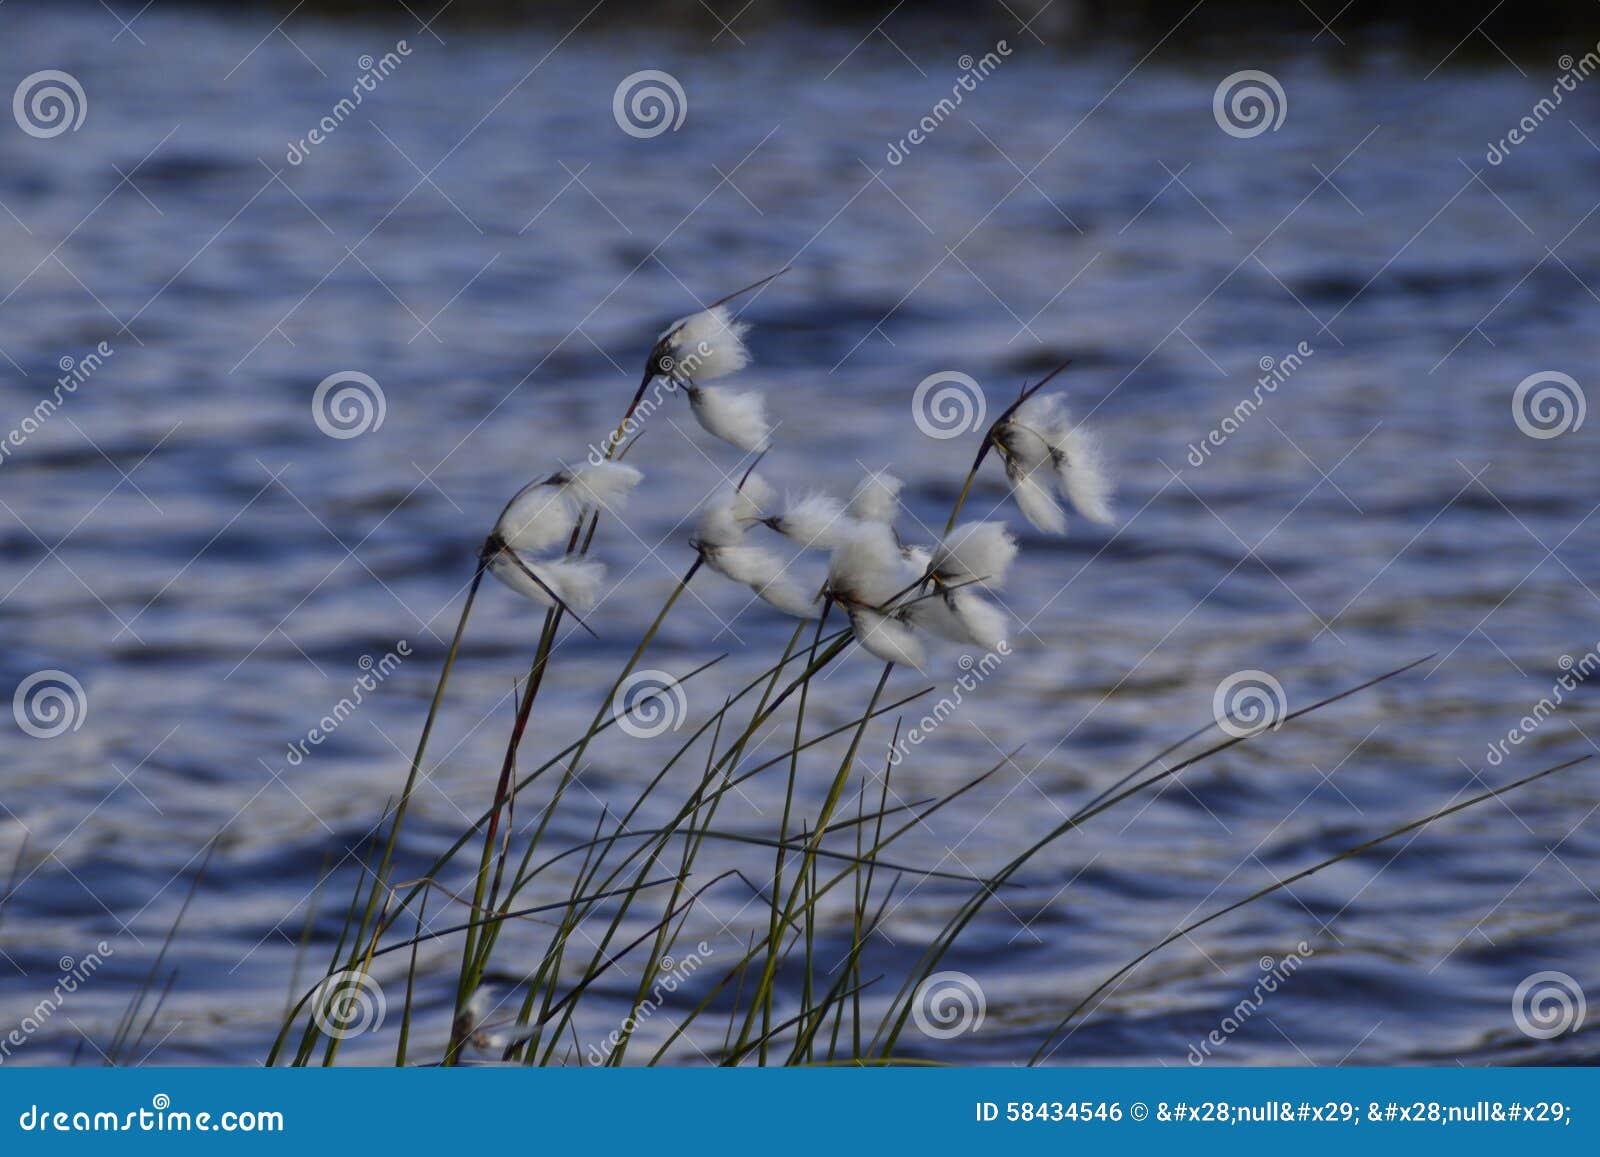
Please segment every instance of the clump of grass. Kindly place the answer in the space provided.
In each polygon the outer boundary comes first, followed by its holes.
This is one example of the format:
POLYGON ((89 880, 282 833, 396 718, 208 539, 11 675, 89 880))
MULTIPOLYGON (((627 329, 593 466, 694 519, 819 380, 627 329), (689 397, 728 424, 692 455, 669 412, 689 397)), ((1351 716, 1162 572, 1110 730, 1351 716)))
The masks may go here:
MULTIPOLYGON (((327 1031, 328 978, 366 979, 376 961, 407 953, 395 1063, 653 1064, 692 1054, 724 1064, 895 1064, 916 994, 969 925, 1047 848, 1091 820, 1253 736, 1233 737, 1166 765, 1199 731, 1127 774, 987 878, 902 861, 895 845, 1006 768, 1014 751, 945 794, 903 802, 890 786, 898 759, 875 760, 874 733, 895 752, 901 711, 933 690, 889 691, 896 666, 925 667, 927 635, 993 648, 1006 640, 1010 622, 987 593, 1004 582, 1018 545, 1000 522, 959 520, 983 464, 994 453, 1023 516, 1044 532, 1065 532, 1064 501, 1090 520, 1111 521, 1111 494, 1102 451, 1056 396, 1040 393, 1067 365, 1022 390, 985 433, 937 543, 907 543, 895 531, 900 483, 885 473, 869 474, 848 503, 805 492, 780 504, 753 464, 701 513, 683 571, 577 737, 527 772, 517 770, 564 622, 595 601, 604 567, 589 556, 601 525, 643 476, 623 459, 633 419, 653 382, 684 393, 704 430, 745 453, 764 453, 772 433, 759 397, 703 384, 747 365, 746 327, 727 307, 770 277, 669 326, 650 349, 642 381, 597 464, 558 468, 513 495, 481 546, 408 772, 349 904, 340 936, 320 982, 289 1007, 267 1063, 335 1064, 342 1036, 327 1031), (591 745, 618 722, 618 698, 691 583, 705 572, 748 586, 772 612, 800 619, 780 654, 697 724, 627 801, 608 801, 588 839, 552 848, 553 833, 591 745), (470 615, 487 573, 544 609, 488 807, 415 881, 392 879, 397 850, 470 615), (696 981, 701 994, 650 1052, 637 1047, 637 1028, 659 1005, 658 979, 683 953, 689 915, 709 894, 738 891, 762 916, 737 956, 696 981), (971 889, 911 967, 895 978, 868 974, 865 957, 906 879, 937 879, 971 889), (827 728, 812 721, 820 676, 858 649, 883 661, 866 700, 827 728), (783 809, 770 835, 718 826, 719 811, 742 784, 770 772, 784 776, 783 809), (826 582, 804 587, 760 536, 769 533, 829 554, 826 582), (601 1045, 579 1039, 579 1015, 596 993, 631 1010, 601 1045), (413 1017, 422 992, 448 990, 452 1025, 444 1040, 419 1042, 413 1017), (460 945, 453 981, 421 972, 420 948, 449 941, 460 945), (838 925, 836 895, 847 903, 848 948, 839 961, 819 959, 818 940, 838 925), (545 935, 536 951, 508 949, 501 935, 511 922, 539 921, 545 935), (750 867, 702 869, 708 847, 745 848, 750 867), (453 892, 441 884, 475 846, 467 886, 453 892), (815 811, 805 809, 801 786, 826 784, 815 811), (776 755, 767 753, 787 708, 794 716, 776 755), (862 996, 889 993, 876 1015, 862 996)), ((1211 914, 1149 948, 1083 998, 1042 1042, 1034 1060, 1049 1058, 1066 1028, 1142 960, 1191 931, 1373 846, 1573 765, 1567 764, 1504 785, 1367 840, 1211 914)), ((1410 663, 1286 716, 1280 726, 1410 670, 1410 663)), ((719 662, 714 658, 679 681, 698 681, 719 662)))

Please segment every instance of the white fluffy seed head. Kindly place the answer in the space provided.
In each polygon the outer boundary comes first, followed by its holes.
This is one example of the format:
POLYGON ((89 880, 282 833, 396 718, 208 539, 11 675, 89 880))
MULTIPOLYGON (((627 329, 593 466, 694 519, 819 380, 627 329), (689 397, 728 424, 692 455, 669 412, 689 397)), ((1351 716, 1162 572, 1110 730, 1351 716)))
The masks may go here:
POLYGON ((490 1050, 503 1047, 509 1041, 509 1034, 502 1030, 492 1031, 486 1022, 496 1006, 496 992, 487 985, 477 988, 456 1018, 455 1027, 458 1035, 479 1049, 490 1050))
POLYGON ((730 546, 740 542, 748 530, 763 518, 774 497, 771 487, 759 476, 752 472, 739 484, 729 486, 718 492, 702 509, 694 535, 696 541, 705 546, 730 546))
POLYGON ((461 1015, 470 1027, 471 1031, 475 1032, 477 1028, 487 1016, 493 1006, 493 990, 487 986, 479 986, 473 993, 463 1008, 461 1015))
POLYGON ((660 339, 672 360, 671 375, 681 380, 697 382, 712 380, 738 371, 749 363, 750 357, 743 338, 749 326, 733 318, 726 306, 717 306, 681 319, 669 326, 660 339))
POLYGON ((710 434, 748 453, 760 452, 768 448, 772 427, 766 415, 764 399, 760 393, 732 391, 716 387, 698 387, 690 391, 691 406, 700 425, 710 434))
POLYGON ((694 534, 694 540, 702 549, 733 546, 744 538, 747 526, 737 518, 733 507, 730 503, 713 500, 702 509, 694 534))
POLYGON ((907 606, 906 615, 910 622, 916 627, 944 639, 959 642, 967 642, 967 636, 946 598, 940 593, 928 594, 924 592, 922 597, 918 597, 907 606))
POLYGON ((783 570, 783 560, 773 552, 764 547, 735 543, 708 552, 706 556, 707 563, 711 568, 732 581, 746 585, 763 585, 783 570))
POLYGON ((858 521, 892 525, 897 519, 900 507, 899 497, 903 484, 900 479, 881 470, 867 475, 857 487, 846 511, 858 521))
POLYGON ((601 462, 565 469, 557 476, 561 487, 580 509, 586 512, 597 510, 618 511, 625 502, 628 495, 643 479, 642 473, 634 467, 616 462, 601 462))
POLYGON ((833 549, 828 571, 828 590, 834 598, 847 606, 877 606, 891 599, 912 581, 907 575, 908 567, 890 528, 880 523, 854 524, 833 549))
POLYGON ((994 650, 1009 637, 1009 618, 1004 612, 970 588, 962 588, 918 599, 908 607, 908 616, 915 626, 945 639, 964 644, 976 644, 988 650, 994 650))
POLYGON ((547 549, 569 535, 578 516, 597 509, 618 510, 643 476, 636 468, 619 463, 603 462, 598 464, 588 463, 575 468, 563 468, 554 475, 523 487, 504 508, 495 526, 495 534, 508 545, 526 554, 534 554, 547 549))
POLYGON ((1037 494, 1026 494, 1016 485, 1017 471, 1024 471, 1043 488, 1057 486, 1080 514, 1094 522, 1109 523, 1115 521, 1111 505, 1112 489, 1096 439, 1090 432, 1072 421, 1063 394, 1035 395, 1021 405, 1000 431, 1000 439, 1007 454, 1007 472, 1011 475, 1017 500, 1026 517, 1041 529, 1051 530, 1049 513, 1037 494), (1048 483, 1039 471, 1042 466, 1055 475, 1048 483))
POLYGON ((1112 488, 1097 440, 1090 432, 1080 427, 1073 427, 1066 436, 1056 465, 1063 489, 1076 510, 1085 517, 1097 523, 1109 524, 1116 520, 1112 507, 1112 488))
POLYGON ((949 593, 945 601, 966 640, 989 650, 994 650, 1007 640, 1010 626, 1007 614, 969 588, 949 593))
POLYGON ((534 569, 569 606, 578 611, 588 610, 598 601, 606 574, 605 564, 585 559, 557 559, 534 569))
POLYGON ((496 523, 493 533, 508 545, 525 553, 535 553, 545 550, 570 535, 578 515, 578 508, 564 488, 542 480, 525 486, 509 501, 496 523))
POLYGON ((1017 542, 1002 522, 987 521, 963 523, 954 528, 934 550, 931 564, 936 575, 947 584, 976 582, 992 587, 1002 586, 1018 550, 1017 542))
POLYGON ((749 587, 762 599, 784 613, 804 618, 812 617, 815 612, 812 597, 797 579, 788 574, 786 562, 776 553, 759 546, 735 544, 706 550, 703 555, 708 566, 725 577, 749 587))
POLYGON ((1021 404, 997 431, 998 438, 1008 457, 1016 459, 1023 468, 1031 469, 1041 466, 1049 467, 1056 444, 1070 426, 1065 415, 1064 400, 1060 394, 1033 396, 1021 404))
POLYGON ((776 501, 776 491, 758 474, 752 471, 736 486, 728 489, 728 500, 736 517, 747 526, 763 519, 776 501))
POLYGON ((501 550, 490 560, 489 571, 508 587, 544 606, 554 606, 548 593, 529 574, 536 576, 573 610, 582 611, 592 607, 597 600, 606 575, 604 564, 588 560, 563 558, 536 562, 522 556, 514 557, 509 550, 501 550))
POLYGON ((1012 488, 1012 495, 1022 513, 1033 526, 1046 533, 1063 534, 1066 530, 1066 517, 1052 490, 1055 477, 1047 461, 1030 468, 1025 466, 1019 458, 1007 457, 1005 464, 1006 472, 1012 488))
POLYGON ((910 626, 900 618, 860 608, 850 610, 849 616, 855 637, 865 650, 886 662, 902 664, 921 670, 925 662, 924 648, 910 626))
POLYGON ((1071 428, 1072 422, 1067 408, 1065 395, 1061 393, 1039 394, 1031 397, 1018 406, 1011 419, 1012 426, 1032 431, 1051 447, 1055 447, 1071 428))
POLYGON ((844 538, 852 530, 854 523, 845 513, 843 505, 836 499, 826 494, 812 493, 790 501, 774 521, 774 529, 802 547, 831 548, 844 538))
POLYGON ((817 611, 813 596, 796 580, 786 574, 782 574, 762 586, 754 588, 758 596, 779 611, 798 618, 810 619, 816 617, 817 611))

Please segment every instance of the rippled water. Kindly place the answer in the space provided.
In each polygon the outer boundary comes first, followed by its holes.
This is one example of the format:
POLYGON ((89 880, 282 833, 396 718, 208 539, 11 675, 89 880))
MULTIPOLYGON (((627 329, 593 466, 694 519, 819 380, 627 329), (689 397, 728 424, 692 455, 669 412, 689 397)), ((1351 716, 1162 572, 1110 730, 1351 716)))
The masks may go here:
MULTIPOLYGON (((737 42, 541 29, 432 36, 410 24, 222 23, 149 11, 128 35, 94 7, 44 13, 4 7, 0 76, 65 69, 88 95, 83 126, 50 139, 0 131, 0 426, 17 430, 63 371, 106 343, 100 366, 0 463, 3 686, 55 669, 82 684, 80 725, 48 740, 5 726, 0 861, 19 865, 0 916, 0 1031, 32 1010, 64 967, 107 943, 106 966, 13 1055, 18 1063, 96 1062, 185 899, 210 836, 222 838, 157 978, 178 977, 131 1061, 255 1063, 265 1055, 307 927, 322 965, 351 879, 347 856, 400 785, 483 530, 514 487, 607 432, 663 320, 791 262, 794 270, 749 302, 755 368, 782 426, 763 471, 782 485, 849 489, 865 465, 907 477, 908 524, 941 525, 977 438, 931 440, 911 421, 912 388, 930 372, 965 371, 999 408, 1025 377, 1073 355, 1064 384, 1101 434, 1120 480, 1121 524, 1052 540, 1030 533, 1006 603, 1021 622, 1017 651, 895 775, 904 799, 929 798, 1024 745, 995 779, 903 841, 897 859, 981 875, 1132 767, 1211 717, 1218 682, 1251 668, 1278 678, 1291 708, 1426 654, 1413 674, 1224 753, 1049 848, 946 960, 982 984, 988 1014, 979 1032, 905 1044, 914 1054, 988 1063, 1018 1060, 1105 974, 1179 925, 1374 834, 1498 782, 1594 750, 1593 689, 1583 685, 1497 767, 1487 754, 1598 641, 1595 425, 1534 439, 1513 421, 1513 390, 1539 370, 1589 379, 1600 347, 1599 90, 1579 88, 1498 167, 1483 158, 1560 74, 1555 59, 1434 67, 1439 58, 1265 44, 1226 58, 1013 39, 1011 56, 896 166, 884 157, 991 45, 975 35, 793 29, 737 42), (1250 139, 1221 132, 1210 99, 1221 76, 1267 68, 1287 93, 1283 125, 1250 139), (636 140, 612 119, 616 82, 653 67, 680 81, 689 107, 679 130, 636 140), (347 369, 374 377, 387 403, 381 427, 336 440, 312 421, 316 383, 347 369), (298 766, 288 750, 402 639, 412 655, 298 766), (287 153, 399 38, 411 53, 295 166, 287 153), (1312 353, 1207 457, 1197 445, 1301 342, 1312 353)), ((1517 1030, 1511 993, 1532 972, 1556 969, 1595 989, 1600 777, 1583 766, 1312 877, 1171 947, 1125 981, 1053 1055, 1054 1062, 1182 1063, 1278 961, 1299 954, 1299 971, 1213 1053, 1220 1064, 1593 1059, 1593 1032, 1540 1043, 1517 1030)), ((690 557, 685 518, 738 461, 672 408, 633 455, 651 482, 596 545, 621 582, 593 618, 604 639, 565 637, 523 763, 568 741, 690 557)), ((497 585, 478 600, 399 870, 417 872, 487 803, 539 616, 497 585)), ((727 663, 689 685, 695 720, 781 647, 789 626, 709 575, 671 616, 648 662, 678 673, 726 650, 727 663)), ((666 743, 600 742, 552 838, 585 839, 603 806, 624 806, 666 743)), ((905 880, 869 968, 895 978, 967 893, 962 884, 905 880)), ((712 892, 689 926, 730 958, 762 909, 732 885, 712 892)), ((858 655, 823 682, 811 718, 837 726, 863 701, 879 666, 858 655)), ((421 1040, 444 1032, 457 943, 424 951, 421 1040)), ((725 826, 771 831, 782 779, 759 776, 718 817, 725 826)), ((632 985, 619 980, 578 1028, 585 1038, 614 1028, 632 985)), ((733 844, 708 850, 704 870, 771 864, 733 844)), ((534 957, 543 928, 508 933, 503 967, 534 957)), ((1017 519, 989 474, 968 509, 1017 519)), ((349 1040, 343 1057, 382 1062, 387 1036, 349 1040)), ((961 652, 944 647, 926 681, 945 693, 961 652)), ((814 810, 830 768, 815 764, 802 787, 814 810)), ((849 943, 845 908, 824 955, 849 943)))

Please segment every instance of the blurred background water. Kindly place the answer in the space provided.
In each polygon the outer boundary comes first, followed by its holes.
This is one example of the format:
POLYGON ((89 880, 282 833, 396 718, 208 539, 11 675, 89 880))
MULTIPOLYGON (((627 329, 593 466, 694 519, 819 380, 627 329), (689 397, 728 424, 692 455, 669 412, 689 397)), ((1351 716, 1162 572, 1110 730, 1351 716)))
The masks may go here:
MULTIPOLYGON (((52 136, 0 130, 0 428, 16 432, 0 461, 0 687, 63 671, 83 688, 67 729, 50 739, 1 728, 0 864, 16 866, 0 909, 0 1034, 23 1022, 65 969, 106 943, 106 965, 6 1059, 11 1063, 96 1063, 192 886, 195 899, 155 976, 177 975, 132 1061, 259 1063, 288 994, 328 958, 357 848, 401 783, 481 536, 511 491, 608 432, 662 323, 787 264, 794 269, 746 303, 758 384, 782 425, 763 471, 780 486, 847 491, 867 467, 907 478, 908 532, 942 523, 979 435, 930 439, 912 419, 913 388, 938 370, 971 374, 994 410, 1063 356, 1074 410, 1100 431, 1120 484, 1120 524, 1049 539, 1030 533, 1005 603, 1019 622, 1016 652, 895 774, 904 799, 932 797, 1023 745, 992 782, 905 839, 896 859, 971 874, 993 870, 1097 791, 1211 716, 1217 685, 1239 670, 1270 672, 1292 707, 1427 654, 1409 676, 1229 751, 1055 845, 969 931, 945 965, 976 977, 988 1002, 981 1029, 944 1041, 907 1034, 905 1052, 948 1060, 1012 1063, 1110 970, 1183 923, 1378 831, 1595 746, 1594 688, 1583 684, 1500 761, 1489 754, 1600 641, 1595 425, 1576 421, 1600 346, 1600 82, 1577 83, 1548 114, 1534 107, 1600 38, 1591 10, 1506 52, 1464 12, 1425 36, 1336 21, 1246 37, 1226 4, 1110 40, 1003 16, 933 24, 910 9, 813 23, 764 18, 675 29, 618 18, 495 25, 380 6, 351 21, 324 12, 6 4, 0 12, 0 76, 7 91, 44 68, 70 73, 85 94, 82 125, 52 136), (383 421, 355 437, 330 438, 312 417, 317 383, 344 370, 370 375, 384 395, 383 421), (682 125, 647 138, 625 132, 612 111, 619 83, 646 68, 668 73, 682 89, 682 125), (1224 132, 1212 100, 1225 76, 1266 71, 1283 91, 1277 128, 1224 132), (1539 372, 1571 375, 1564 434, 1533 438, 1513 393, 1539 372), (288 752, 401 642, 411 655, 303 761, 288 752), (399 62, 319 144, 307 135, 391 51, 399 62), (1223 421, 1301 344, 1300 362, 1235 429, 1223 421), (1000 61, 948 117, 934 108, 990 52, 1000 61), (1535 128, 1489 156, 1527 116, 1535 128)), ((1182 1065, 1278 960, 1304 965, 1212 1053, 1217 1064, 1593 1060, 1593 1031, 1539 1042, 1517 1028, 1512 993, 1529 974, 1555 969, 1598 991, 1599 779, 1584 766, 1316 876, 1173 946, 1123 982, 1051 1060, 1182 1065)), ((570 741, 684 567, 692 510, 741 463, 678 407, 665 409, 631 457, 650 481, 596 542, 616 581, 593 620, 603 639, 566 635, 524 751, 524 768, 570 741)), ((541 616, 497 585, 479 597, 399 867, 417 873, 487 804, 541 616)), ((669 619, 648 663, 679 674, 726 650, 731 658, 687 688, 696 723, 782 647, 790 625, 709 574, 669 619)), ((669 741, 598 743, 552 839, 586 839, 602 808, 626 805, 669 741)), ((870 968, 897 977, 969 891, 961 883, 905 880, 870 968)), ((730 960, 765 910, 734 886, 711 892, 689 927, 730 960)), ((443 1039, 459 945, 424 950, 419 1039, 443 1039)), ((817 725, 847 721, 880 668, 857 654, 813 698, 817 725)), ((769 832, 783 797, 780 772, 752 779, 718 822, 769 832)), ((618 975, 576 1034, 598 1040, 624 1015, 633 982, 618 975)), ((949 689, 962 651, 941 647, 925 679, 898 671, 891 690, 949 689)), ((1022 524, 989 473, 968 508, 1022 524)), ((506 976, 548 933, 532 923, 506 934, 506 976)), ((733 845, 709 850, 704 870, 771 865, 733 845)), ((348 1040, 341 1056, 382 1063, 393 1034, 348 1040)), ((816 763, 802 791, 814 809, 830 770, 816 763)), ((847 904, 825 953, 848 947, 847 904)), ((529 902, 566 895, 554 877, 529 902)))

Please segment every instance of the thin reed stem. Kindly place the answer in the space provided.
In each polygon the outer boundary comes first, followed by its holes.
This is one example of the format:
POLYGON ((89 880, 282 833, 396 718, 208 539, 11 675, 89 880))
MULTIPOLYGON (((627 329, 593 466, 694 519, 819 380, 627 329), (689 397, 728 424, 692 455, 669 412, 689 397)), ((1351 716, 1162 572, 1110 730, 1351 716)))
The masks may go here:
POLYGON ((1188 936, 1196 930, 1246 906, 1350 858, 1360 855, 1382 844, 1489 800, 1499 798, 1532 783, 1590 760, 1592 756, 1585 755, 1529 775, 1435 811, 1377 836, 1358 843, 1218 909, 1168 935, 1115 971, 1092 990, 1059 1021, 1036 1051, 1028 1064, 1036 1064, 1050 1055, 1055 1037, 1097 997, 1160 950, 1188 936))

